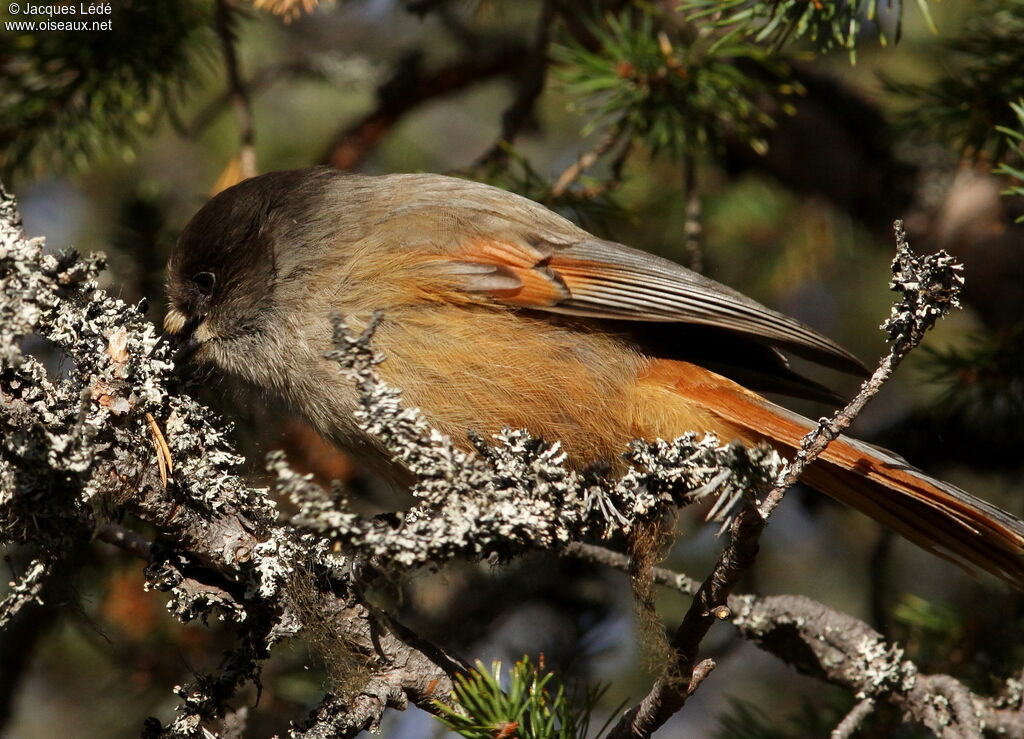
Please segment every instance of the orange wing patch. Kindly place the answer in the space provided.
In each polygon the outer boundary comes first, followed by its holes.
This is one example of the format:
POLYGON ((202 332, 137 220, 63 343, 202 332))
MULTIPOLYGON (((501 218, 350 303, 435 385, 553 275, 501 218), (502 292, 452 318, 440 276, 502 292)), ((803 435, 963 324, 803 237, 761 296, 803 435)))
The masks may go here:
POLYGON ((445 258, 455 263, 491 265, 495 267, 495 274, 464 275, 463 283, 468 291, 486 294, 504 303, 529 308, 545 308, 557 305, 570 297, 570 292, 561 276, 548 266, 550 256, 525 243, 487 238, 476 238, 469 241, 454 254, 445 258), (505 279, 494 279, 496 273, 505 279))
POLYGON ((500 240, 490 237, 479 237, 468 240, 455 254, 460 259, 466 261, 520 268, 532 268, 548 259, 550 255, 543 253, 535 248, 521 242, 500 240))

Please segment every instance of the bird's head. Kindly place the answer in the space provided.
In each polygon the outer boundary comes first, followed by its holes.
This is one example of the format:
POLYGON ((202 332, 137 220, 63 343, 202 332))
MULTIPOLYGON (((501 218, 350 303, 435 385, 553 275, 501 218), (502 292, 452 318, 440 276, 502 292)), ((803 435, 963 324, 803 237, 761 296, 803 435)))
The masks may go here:
POLYGON ((179 337, 184 355, 201 363, 213 363, 228 371, 236 371, 242 362, 248 367, 266 348, 268 335, 280 329, 282 295, 287 285, 301 283, 309 266, 308 251, 317 239, 310 237, 310 224, 317 223, 316 207, 339 173, 323 169, 278 172, 249 179, 214 196, 186 225, 172 252, 167 271, 169 308, 163 325, 166 331, 179 337))

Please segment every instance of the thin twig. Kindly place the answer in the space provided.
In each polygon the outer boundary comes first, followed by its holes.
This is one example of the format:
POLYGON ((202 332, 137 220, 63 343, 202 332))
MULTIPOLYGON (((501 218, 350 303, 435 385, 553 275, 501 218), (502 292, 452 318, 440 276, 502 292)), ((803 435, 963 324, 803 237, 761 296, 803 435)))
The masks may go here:
POLYGON ((717 665, 714 659, 707 658, 698 663, 694 668, 691 678, 687 687, 687 695, 690 696, 695 692, 717 665))
POLYGON ((229 4, 229 0, 217 0, 216 13, 216 28, 222 47, 230 92, 230 99, 238 121, 240 130, 239 173, 243 180, 255 176, 257 172, 255 148, 254 144, 255 138, 254 119, 249 91, 241 77, 235 44, 236 40, 234 31, 232 14, 233 10, 229 4))
POLYGON ((703 224, 702 201, 697 182, 697 170, 695 158, 692 154, 687 154, 684 158, 683 168, 684 182, 683 191, 685 204, 684 239, 684 245, 690 268, 697 272, 703 272, 703 261, 702 244, 703 224))
POLYGON ((897 254, 893 264, 894 278, 890 287, 904 294, 882 327, 890 333, 892 349, 852 401, 830 419, 822 419, 817 429, 805 436, 794 459, 785 469, 759 509, 748 499, 730 526, 730 541, 700 588, 671 641, 675 654, 673 679, 659 679, 640 703, 625 714, 609 735, 609 739, 646 739, 686 703, 688 694, 679 687, 688 683, 692 676, 700 645, 714 621, 718 610, 727 604, 728 596, 756 559, 759 539, 770 515, 803 472, 852 421, 889 378, 897 365, 919 343, 928 329, 956 303, 960 285, 959 266, 946 254, 917 258, 909 249, 901 221, 895 221, 894 228, 897 244, 897 254))
POLYGON ((731 611, 726 604, 732 590, 753 562, 758 550, 758 541, 765 523, 753 505, 748 503, 730 525, 730 541, 711 573, 700 586, 691 605, 670 642, 676 656, 668 677, 659 679, 640 703, 624 715, 608 735, 608 739, 645 739, 661 726, 684 705, 689 696, 686 688, 693 679, 699 645, 715 620, 730 617, 731 611))
MULTIPOLYGON (((250 96, 263 92, 281 80, 297 77, 321 77, 315 65, 307 60, 298 60, 280 64, 269 65, 251 74, 245 88, 250 96)), ((180 133, 186 137, 193 138, 199 135, 215 121, 226 107, 234 102, 234 91, 228 88, 217 95, 203 106, 194 116, 189 123, 182 123, 180 133)))
MULTIPOLYGON (((559 175, 551 189, 550 195, 554 198, 559 198, 590 168, 615 146, 622 138, 625 128, 621 125, 616 125, 609 130, 594 147, 582 154, 559 175)), ((621 169, 621 161, 618 168, 621 169)))
POLYGON ((633 150, 633 139, 628 137, 620 150, 613 160, 610 167, 610 176, 600 183, 590 187, 581 188, 578 192, 578 197, 590 199, 606 195, 618 188, 622 183, 625 164, 633 150))
MULTIPOLYGON (((631 559, 626 555, 600 546, 579 542, 574 542, 562 549, 561 554, 607 566, 621 571, 627 574, 631 574, 631 559)), ((687 576, 662 567, 655 567, 650 571, 653 583, 671 588, 685 595, 693 596, 700 587, 700 582, 687 576)))
POLYGON ((464 57, 435 70, 424 71, 418 57, 414 57, 398 67, 393 75, 377 89, 378 107, 347 126, 336 135, 321 158, 321 162, 346 171, 353 170, 361 164, 374 147, 405 115, 426 102, 463 91, 475 84, 501 76, 517 74, 524 64, 524 48, 516 43, 508 42, 494 45, 494 51, 464 57))
POLYGON ((786 493, 798 480, 808 465, 815 461, 831 442, 841 435, 891 376, 893 371, 911 347, 902 348, 895 346, 882 360, 869 379, 864 382, 859 392, 845 407, 834 414, 831 419, 821 419, 818 426, 803 438, 799 449, 774 487, 765 498, 760 507, 760 514, 766 519, 772 514, 786 493))
POLYGON ((544 89, 549 61, 548 51, 551 41, 552 31, 557 15, 556 3, 552 0, 544 0, 538 17, 534 39, 517 86, 516 94, 512 102, 503 114, 500 138, 477 160, 476 166, 495 161, 502 161, 507 154, 509 145, 513 143, 533 117, 536 102, 544 89))
POLYGON ((875 705, 874 699, 867 697, 857 703, 832 731, 830 735, 830 739, 850 739, 860 727, 863 722, 871 713, 874 709, 875 705))

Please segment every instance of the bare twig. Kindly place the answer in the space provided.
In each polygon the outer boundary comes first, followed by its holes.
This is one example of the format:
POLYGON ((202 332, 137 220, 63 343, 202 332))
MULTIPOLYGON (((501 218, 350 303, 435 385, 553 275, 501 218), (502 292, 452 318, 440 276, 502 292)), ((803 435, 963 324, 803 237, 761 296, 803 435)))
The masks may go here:
MULTIPOLYGON (((602 547, 581 542, 575 542, 561 550, 562 555, 570 556, 611 567, 631 575, 631 560, 627 555, 602 547)), ((672 588, 685 595, 693 596, 701 586, 700 582, 684 574, 674 572, 666 568, 654 567, 651 572, 653 583, 672 588)))
POLYGON ((628 137, 612 161, 610 168, 609 176, 605 178, 599 183, 573 191, 574 196, 581 199, 595 199, 609 194, 615 190, 622 184, 624 167, 633 149, 633 140, 628 137))
POLYGON ((533 118, 536 101, 544 90, 549 62, 548 51, 551 40, 553 26, 557 18, 557 10, 554 0, 544 0, 539 13, 533 42, 521 71, 513 101, 505 111, 502 118, 501 136, 477 161, 477 165, 497 160, 501 162, 508 150, 508 146, 515 141, 523 129, 533 118))
POLYGON ((494 51, 463 58, 430 72, 423 71, 419 55, 408 57, 400 64, 392 77, 377 89, 377 108, 346 127, 336 135, 321 159, 322 162, 346 171, 356 169, 374 147, 397 123, 404 116, 425 102, 463 91, 473 85, 499 76, 517 73, 524 65, 524 50, 520 45, 509 42, 498 45, 494 51))
POLYGON ((229 0, 216 0, 216 29, 221 42, 230 93, 230 99, 238 121, 240 130, 239 173, 243 180, 255 176, 257 172, 255 145, 255 128, 250 93, 241 76, 236 49, 235 29, 233 27, 233 9, 229 4, 229 0))
POLYGON ((595 164, 620 141, 624 133, 624 128, 620 125, 616 125, 607 132, 593 148, 583 153, 557 177, 550 193, 553 198, 559 198, 591 167, 595 164))
POLYGON ((854 706, 833 730, 830 735, 830 739, 848 739, 853 736, 860 727, 863 722, 872 712, 875 706, 875 701, 871 698, 864 698, 854 706))
POLYGON ((685 206, 684 237, 684 247, 687 255, 690 268, 697 272, 703 272, 702 232, 703 228, 702 201, 697 182, 697 167, 695 158, 692 154, 688 154, 684 157, 683 168, 684 183, 683 190, 685 206))
POLYGON ((717 666, 715 660, 707 658, 695 665, 690 681, 686 689, 688 696, 692 696, 703 682, 717 666))
POLYGON ((728 618, 730 611, 726 605, 729 594, 752 563, 758 550, 758 540, 765 523, 752 504, 747 504, 730 525, 730 541, 711 573, 699 587, 692 603, 670 642, 674 651, 673 662, 668 676, 658 679, 640 703, 625 714, 608 735, 608 739, 636 739, 649 737, 684 705, 689 696, 688 687, 693 679, 699 645, 714 622, 720 618, 728 618))
MULTIPOLYGON (((251 74, 245 87, 250 97, 254 97, 282 80, 298 77, 322 77, 315 64, 307 60, 296 60, 284 63, 266 66, 251 74)), ((194 137, 200 134, 214 122, 227 106, 234 102, 234 90, 230 87, 219 93, 208 102, 192 117, 190 122, 181 124, 179 131, 183 136, 194 137)))

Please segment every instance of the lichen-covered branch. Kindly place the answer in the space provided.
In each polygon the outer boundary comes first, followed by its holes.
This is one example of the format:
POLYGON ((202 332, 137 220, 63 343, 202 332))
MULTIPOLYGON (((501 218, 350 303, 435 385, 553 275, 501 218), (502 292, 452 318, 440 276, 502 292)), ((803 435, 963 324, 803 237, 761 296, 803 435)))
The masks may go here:
MULTIPOLYGON (((4 603, 7 611, 28 606, 51 565, 97 531, 102 538, 150 560, 146 570, 149 586, 170 593, 169 612, 183 621, 214 615, 234 625, 239 645, 215 674, 201 675, 176 690, 181 700, 175 720, 165 727, 150 719, 144 731, 147 736, 198 737, 215 730, 241 685, 258 677, 261 665, 276 642, 300 634, 312 642, 327 632, 363 667, 367 687, 382 679, 410 700, 429 708, 450 693, 450 676, 462 667, 438 649, 414 640, 362 602, 324 542, 281 521, 268 490, 250 486, 239 474, 241 460, 227 440, 224 423, 188 396, 175 391, 169 352, 137 310, 97 289, 95 279, 103 259, 43 253, 41 241, 24 238, 12 198, 0 195, 0 434, 0 542, 8 546, 31 545, 39 557, 4 603), (43 337, 64 353, 67 376, 52 378, 38 360, 20 349, 33 336, 43 337), (108 519, 128 511, 159 534, 151 544, 109 525, 108 519), (174 463, 165 483, 159 472, 154 422, 174 463)), ((372 716, 361 705, 356 729, 338 736, 350 736, 375 723, 391 698, 372 716)), ((303 730, 313 737, 321 725, 314 716, 303 730)), ((345 719, 334 709, 330 725, 339 727, 345 719)))
POLYGON ((360 335, 354 334, 340 318, 336 323, 335 341, 339 349, 331 354, 360 390, 362 408, 356 411, 357 421, 416 478, 411 490, 421 503, 406 514, 400 524, 389 526, 345 512, 307 480, 295 476, 278 456, 270 460, 282 490, 290 495, 299 509, 294 524, 344 544, 347 551, 406 567, 443 562, 457 556, 506 558, 529 550, 561 548, 573 541, 629 534, 638 523, 651 520, 669 509, 715 494, 724 502, 715 509, 724 512, 745 490, 768 485, 782 465, 777 453, 767 448, 748 449, 739 444, 721 446, 713 435, 686 434, 673 442, 633 442, 626 456, 634 466, 618 480, 570 469, 558 442, 550 443, 529 437, 526 432, 506 429, 489 444, 477 438, 477 453, 465 453, 431 427, 417 409, 403 408, 399 391, 384 384, 374 368, 384 359, 375 355, 369 343, 377 319, 360 335))
POLYGON ((32 561, 18 580, 10 583, 10 591, 0 602, 0 629, 6 627, 22 608, 31 603, 39 600, 40 594, 53 566, 53 562, 41 559, 37 559, 32 561))
MULTIPOLYGON (((905 712, 908 721, 919 723, 943 737, 978 736, 981 729, 1007 737, 1024 737, 1024 718, 1021 682, 1010 679, 1000 697, 987 697, 975 693, 949 675, 923 675, 911 661, 905 659, 902 648, 888 641, 867 623, 800 595, 759 596, 748 594, 728 595, 722 615, 736 627, 740 635, 805 674, 848 689, 861 700, 857 707, 836 729, 839 735, 863 721, 875 703, 885 700, 905 712)), ((565 554, 630 573, 631 564, 627 555, 592 545, 576 543, 565 550, 565 554)), ((658 567, 651 573, 655 583, 691 596, 697 592, 702 583, 684 574, 658 567)))
POLYGON ((892 263, 893 279, 889 288, 900 293, 901 297, 893 306, 889 317, 880 327, 888 334, 891 345, 890 350, 850 403, 828 419, 822 419, 818 427, 806 437, 788 468, 760 506, 762 516, 768 518, 779 503, 786 491, 796 483, 805 468, 824 451, 828 444, 842 434, 887 381, 901 361, 919 344, 927 331, 953 308, 959 307, 959 296, 963 285, 962 266, 944 252, 932 255, 914 255, 908 245, 902 221, 895 221, 894 226, 897 254, 892 263))
POLYGON ((910 251, 901 221, 894 223, 897 252, 893 265, 894 278, 889 287, 901 294, 883 328, 889 335, 891 349, 854 399, 830 419, 822 419, 818 427, 804 438, 793 460, 785 465, 761 503, 755 506, 750 496, 729 525, 729 541, 710 573, 697 589, 692 603, 671 640, 674 666, 669 674, 658 679, 641 702, 627 712, 609 734, 609 739, 646 739, 684 705, 690 695, 700 645, 736 585, 753 564, 768 518, 803 472, 850 424, 890 377, 896 366, 920 341, 937 320, 958 304, 958 297, 963 281, 960 265, 945 252, 917 257, 910 251))

